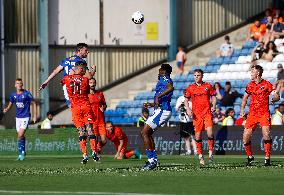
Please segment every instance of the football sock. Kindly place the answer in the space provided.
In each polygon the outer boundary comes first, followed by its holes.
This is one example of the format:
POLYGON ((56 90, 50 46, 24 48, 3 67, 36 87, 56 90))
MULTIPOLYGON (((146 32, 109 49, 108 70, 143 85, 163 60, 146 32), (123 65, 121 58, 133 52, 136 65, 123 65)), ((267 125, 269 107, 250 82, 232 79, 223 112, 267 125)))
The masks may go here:
POLYGON ((87 140, 87 136, 79 136, 80 146, 80 148, 83 154, 87 154, 87 149, 86 145, 87 141, 85 140, 87 140))
POLYGON ((92 152, 97 153, 96 136, 94 135, 89 135, 90 147, 92 151, 92 152))
POLYGON ((208 138, 208 141, 209 151, 213 151, 214 147, 214 138, 208 138))
POLYGON ((249 142, 244 144, 244 146, 247 156, 251 157, 252 155, 251 141, 249 142))
POLYGON ((271 139, 269 140, 264 140, 264 145, 265 153, 265 157, 266 159, 270 158, 271 150, 272 140, 271 139))
POLYGON ((100 141, 98 142, 96 148, 97 146, 97 150, 101 151, 102 147, 102 142, 100 141))
POLYGON ((135 154, 134 150, 128 150, 130 151, 126 151, 125 156, 127 159, 131 157, 135 154))
POLYGON ((21 138, 19 139, 18 140, 18 150, 19 154, 21 154, 25 153, 25 138, 21 138))
POLYGON ((152 153, 154 159, 157 160, 157 154, 156 150, 153 150, 152 153))
POLYGON ((146 149, 146 153, 148 158, 148 161, 151 162, 153 161, 153 153, 150 149, 146 149))
POLYGON ((200 139, 201 140, 196 140, 197 153, 198 155, 202 155, 202 140, 200 139))

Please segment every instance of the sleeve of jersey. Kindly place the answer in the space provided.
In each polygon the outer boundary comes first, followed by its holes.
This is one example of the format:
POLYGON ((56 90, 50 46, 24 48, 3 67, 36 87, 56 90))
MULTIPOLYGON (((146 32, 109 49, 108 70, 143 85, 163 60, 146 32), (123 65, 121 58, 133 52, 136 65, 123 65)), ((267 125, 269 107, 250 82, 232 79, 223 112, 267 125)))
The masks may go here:
POLYGON ((15 100, 12 94, 11 94, 9 98, 9 99, 11 103, 15 103, 15 100))
POLYGON ((247 85, 245 91, 246 93, 250 95, 251 93, 250 87, 251 86, 247 85))
POLYGON ((216 92, 212 86, 213 85, 208 85, 210 86, 209 89, 210 96, 215 96, 216 94, 216 92))
POLYGON ((106 104, 105 98, 103 92, 101 92, 101 102, 102 104, 106 104))
POLYGON ((117 128, 115 132, 115 138, 116 136, 119 140, 123 139, 122 130, 119 128, 117 128))
POLYGON ((190 87, 189 87, 185 89, 184 94, 185 99, 186 98, 190 98, 191 96, 190 87))
POLYGON ((273 86, 269 81, 267 85, 269 94, 274 90, 273 87, 273 86))
POLYGON ((30 101, 33 101, 34 99, 31 93, 29 91, 27 94, 29 98, 30 101))

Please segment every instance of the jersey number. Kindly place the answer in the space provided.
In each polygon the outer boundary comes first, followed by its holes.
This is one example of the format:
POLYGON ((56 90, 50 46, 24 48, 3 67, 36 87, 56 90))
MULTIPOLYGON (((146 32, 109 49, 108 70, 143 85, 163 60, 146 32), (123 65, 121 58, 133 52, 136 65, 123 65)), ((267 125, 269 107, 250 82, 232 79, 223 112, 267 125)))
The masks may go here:
POLYGON ((81 94, 81 88, 80 87, 81 83, 77 82, 71 82, 70 85, 72 90, 72 94, 81 94))

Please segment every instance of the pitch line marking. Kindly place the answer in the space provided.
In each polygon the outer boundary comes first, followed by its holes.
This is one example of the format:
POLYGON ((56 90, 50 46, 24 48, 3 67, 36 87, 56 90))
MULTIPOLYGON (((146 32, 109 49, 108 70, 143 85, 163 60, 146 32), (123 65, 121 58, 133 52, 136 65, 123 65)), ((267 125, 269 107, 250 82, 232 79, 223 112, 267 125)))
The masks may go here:
MULTIPOLYGON (((61 191, 22 191, 4 190, 0 190, 0 195, 1 193, 8 194, 71 194, 88 195, 154 195, 154 194, 142 193, 124 193, 106 192, 79 192, 61 191)), ((155 194, 156 195, 164 195, 162 194, 155 194)))

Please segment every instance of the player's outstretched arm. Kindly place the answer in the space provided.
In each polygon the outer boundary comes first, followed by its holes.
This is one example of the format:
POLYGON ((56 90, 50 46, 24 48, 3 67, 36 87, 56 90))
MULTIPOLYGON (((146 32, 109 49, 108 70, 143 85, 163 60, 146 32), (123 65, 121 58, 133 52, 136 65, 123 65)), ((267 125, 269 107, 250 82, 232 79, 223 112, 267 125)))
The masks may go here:
POLYGON ((189 103, 187 102, 189 102, 189 98, 185 97, 185 102, 184 103, 186 110, 188 116, 191 117, 193 115, 192 111, 189 107, 189 103))
POLYGON ((63 70, 63 66, 59 65, 58 67, 57 65, 57 69, 56 67, 51 74, 49 76, 41 85, 39 89, 40 90, 44 89, 50 81, 51 80, 60 72, 63 70))
POLYGON ((9 103, 7 107, 3 109, 3 113, 5 114, 6 113, 12 108, 13 104, 14 103, 10 102, 9 103))
POLYGON ((247 102, 249 95, 245 92, 243 97, 241 106, 240 115, 242 117, 245 115, 244 110, 247 103, 247 102))
POLYGON ((211 111, 214 112, 215 112, 216 108, 217 101, 217 97, 215 95, 213 96, 212 97, 212 107, 211 111))

